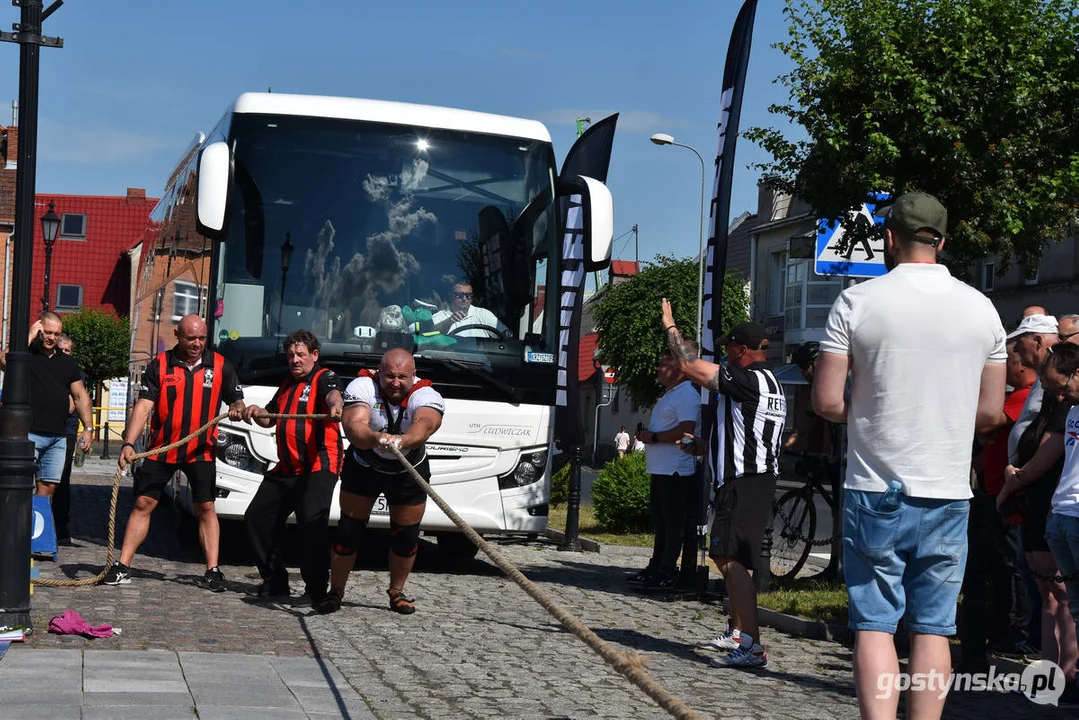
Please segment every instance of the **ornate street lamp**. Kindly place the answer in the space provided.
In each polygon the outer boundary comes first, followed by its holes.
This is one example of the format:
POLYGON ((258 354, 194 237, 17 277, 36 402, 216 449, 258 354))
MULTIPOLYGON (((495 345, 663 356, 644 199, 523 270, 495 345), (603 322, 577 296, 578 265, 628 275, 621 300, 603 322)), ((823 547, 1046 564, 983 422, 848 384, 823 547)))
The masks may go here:
POLYGON ((50 310, 50 279, 52 250, 55 243, 61 220, 54 211, 54 203, 50 201, 48 211, 41 217, 41 221, 45 250, 44 287, 42 301, 42 309, 45 313, 50 310))

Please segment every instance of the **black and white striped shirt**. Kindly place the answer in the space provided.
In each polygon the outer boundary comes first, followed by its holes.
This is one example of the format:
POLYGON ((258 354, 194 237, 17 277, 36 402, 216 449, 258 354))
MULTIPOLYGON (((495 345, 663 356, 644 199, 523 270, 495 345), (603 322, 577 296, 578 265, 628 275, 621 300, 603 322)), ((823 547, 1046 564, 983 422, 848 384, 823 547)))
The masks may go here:
POLYGON ((779 473, 778 461, 786 415, 786 400, 782 386, 764 363, 756 363, 745 368, 722 366, 718 374, 720 399, 717 415, 718 457, 722 458, 722 467, 717 474, 717 484, 749 474, 779 473))

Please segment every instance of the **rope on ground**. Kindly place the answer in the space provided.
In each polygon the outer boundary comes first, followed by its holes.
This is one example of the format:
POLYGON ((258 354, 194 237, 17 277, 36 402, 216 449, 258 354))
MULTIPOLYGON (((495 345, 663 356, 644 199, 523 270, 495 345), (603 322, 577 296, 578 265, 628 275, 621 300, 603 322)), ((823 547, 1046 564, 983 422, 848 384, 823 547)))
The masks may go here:
POLYGON ((388 445, 413 478, 442 510, 480 550, 484 552, 498 567, 565 627, 604 659, 608 664, 642 690, 675 718, 684 719, 699 719, 699 715, 684 702, 654 680, 644 669, 645 658, 636 652, 621 653, 604 640, 535 585, 469 526, 437 493, 422 477, 396 446, 388 445))
MULTIPOLYGON (((114 478, 112 487, 107 539, 107 556, 104 568, 94 577, 79 579, 60 580, 43 578, 32 578, 31 582, 36 585, 52 587, 75 587, 96 585, 100 583, 113 563, 115 547, 115 524, 119 490, 122 471, 118 465, 114 478)), ((221 413, 194 432, 169 445, 134 454, 132 461, 159 455, 186 444, 228 417, 228 413, 221 413)), ((327 419, 329 415, 291 414, 267 414, 258 416, 274 419, 327 419)))

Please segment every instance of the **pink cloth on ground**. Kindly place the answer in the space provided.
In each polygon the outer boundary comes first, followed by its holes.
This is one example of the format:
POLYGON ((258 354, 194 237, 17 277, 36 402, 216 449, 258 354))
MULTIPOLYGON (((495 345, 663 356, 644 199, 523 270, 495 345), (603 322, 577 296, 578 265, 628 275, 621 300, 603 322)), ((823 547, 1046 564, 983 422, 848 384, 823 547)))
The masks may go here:
POLYGON ((110 637, 114 634, 112 626, 106 623, 96 626, 91 626, 78 612, 71 610, 65 610, 63 614, 55 617, 50 621, 48 631, 57 634, 76 634, 91 638, 110 637))

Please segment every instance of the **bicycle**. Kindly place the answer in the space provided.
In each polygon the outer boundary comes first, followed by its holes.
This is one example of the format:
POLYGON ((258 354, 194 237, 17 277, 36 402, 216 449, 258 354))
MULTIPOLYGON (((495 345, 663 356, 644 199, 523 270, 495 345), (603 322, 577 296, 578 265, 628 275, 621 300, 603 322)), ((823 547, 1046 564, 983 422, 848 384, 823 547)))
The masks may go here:
MULTIPOLYGON (((813 547, 831 544, 834 538, 815 540, 817 513, 814 494, 819 494, 830 507, 834 519, 838 509, 839 475, 840 465, 825 454, 815 453, 788 452, 787 455, 797 457, 794 468, 795 475, 806 478, 802 487, 789 490, 773 503, 773 539, 769 566, 775 579, 794 578, 806 563, 813 547)), ((828 568, 835 568, 837 559, 834 551, 828 568)), ((833 521, 833 534, 839 529, 833 521)))

